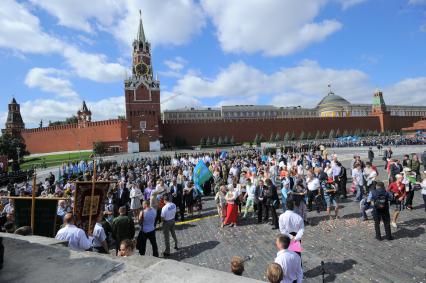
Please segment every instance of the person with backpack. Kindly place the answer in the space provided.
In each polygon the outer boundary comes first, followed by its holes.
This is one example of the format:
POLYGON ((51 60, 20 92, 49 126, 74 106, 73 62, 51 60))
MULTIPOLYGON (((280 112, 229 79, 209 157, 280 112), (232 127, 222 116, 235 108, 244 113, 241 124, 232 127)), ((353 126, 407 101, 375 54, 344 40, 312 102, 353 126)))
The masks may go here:
POLYGON ((386 237, 388 240, 392 240, 390 221, 389 205, 389 201, 393 199, 393 195, 385 190, 385 186, 383 182, 376 182, 376 189, 371 191, 367 199, 367 202, 371 203, 373 208, 373 215, 375 226, 376 239, 380 241, 382 240, 380 228, 380 222, 383 221, 386 237))

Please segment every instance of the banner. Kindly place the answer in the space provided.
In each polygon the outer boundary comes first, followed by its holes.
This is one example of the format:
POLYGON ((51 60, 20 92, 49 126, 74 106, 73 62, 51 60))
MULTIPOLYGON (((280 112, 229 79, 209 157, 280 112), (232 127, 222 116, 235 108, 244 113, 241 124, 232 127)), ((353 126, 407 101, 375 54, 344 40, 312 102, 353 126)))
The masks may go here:
POLYGON ((194 182, 196 189, 202 193, 203 193, 203 191, 202 187, 204 183, 208 181, 212 176, 211 172, 210 171, 207 167, 202 160, 199 160, 196 166, 195 166, 193 174, 194 182))
POLYGON ((110 182, 96 182, 92 199, 92 182, 76 182, 76 186, 74 198, 74 214, 76 218, 76 226, 81 228, 87 232, 92 231, 95 225, 97 217, 104 211, 104 204, 107 197, 107 193, 109 188, 110 182), (89 226, 89 219, 91 224, 89 228, 89 226))
MULTIPOLYGON (((55 198, 35 198, 35 214, 34 216, 35 222, 33 234, 36 235, 48 237, 55 237, 57 230, 57 208, 59 199, 55 198)), ((14 198, 14 211, 16 229, 25 226, 31 226, 31 198, 23 197, 21 198, 14 198)))

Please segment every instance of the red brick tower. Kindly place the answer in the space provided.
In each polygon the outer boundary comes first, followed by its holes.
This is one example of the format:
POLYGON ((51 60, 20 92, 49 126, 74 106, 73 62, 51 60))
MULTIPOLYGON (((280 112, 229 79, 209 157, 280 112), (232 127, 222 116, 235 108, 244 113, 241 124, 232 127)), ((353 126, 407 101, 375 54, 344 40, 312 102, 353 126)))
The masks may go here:
POLYGON ((386 110, 386 105, 383 98, 383 94, 380 90, 376 90, 374 94, 373 102, 372 107, 372 115, 377 116, 379 116, 378 117, 380 121, 381 132, 385 132, 386 130, 390 128, 390 112, 386 110))
POLYGON ((134 152, 151 151, 160 150, 159 131, 159 126, 161 114, 160 111, 160 82, 153 77, 153 71, 151 57, 150 43, 146 40, 142 22, 142 18, 140 18, 137 36, 133 43, 133 54, 132 75, 125 82, 125 92, 126 116, 128 123, 128 152, 134 152))
POLYGON ((10 134, 15 137, 21 137, 21 133, 20 132, 25 129, 25 125, 22 118, 20 111, 20 106, 16 101, 14 97, 11 102, 8 106, 8 113, 7 120, 5 125, 5 129, 1 131, 4 134, 10 134))

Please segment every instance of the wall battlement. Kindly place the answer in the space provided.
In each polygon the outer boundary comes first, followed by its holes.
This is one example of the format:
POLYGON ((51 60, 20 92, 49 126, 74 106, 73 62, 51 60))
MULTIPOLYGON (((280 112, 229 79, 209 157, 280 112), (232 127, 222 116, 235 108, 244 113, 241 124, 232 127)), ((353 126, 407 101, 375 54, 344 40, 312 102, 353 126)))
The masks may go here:
POLYGON ((107 120, 92 122, 86 122, 84 126, 77 123, 72 124, 60 125, 51 126, 39 128, 35 128, 27 129, 22 130, 22 133, 29 133, 44 132, 48 131, 67 130, 74 129, 82 127, 94 127, 108 125, 121 125, 122 123, 126 123, 126 121, 125 120, 117 119, 110 119, 112 120, 107 120))

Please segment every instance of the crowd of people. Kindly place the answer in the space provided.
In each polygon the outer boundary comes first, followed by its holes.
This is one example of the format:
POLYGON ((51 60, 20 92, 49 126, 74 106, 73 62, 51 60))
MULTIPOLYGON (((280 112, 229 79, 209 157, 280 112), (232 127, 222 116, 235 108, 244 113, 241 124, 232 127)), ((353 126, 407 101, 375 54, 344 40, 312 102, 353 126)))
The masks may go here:
MULTIPOLYGON (((97 220, 94 228, 90 235, 76 225, 75 217, 72 213, 74 185, 72 181, 81 178, 90 180, 93 169, 93 163, 80 164, 62 169, 64 181, 56 180, 52 173, 43 183, 38 185, 37 194, 44 195, 70 196, 68 200, 59 202, 57 214, 63 221, 63 227, 58 232, 55 238, 68 241, 69 248, 77 250, 91 250, 101 253, 109 253, 114 249, 117 256, 132 256, 136 248, 140 255, 145 255, 147 240, 151 244, 153 256, 159 256, 156 234, 160 228, 164 236, 164 249, 162 256, 171 256, 170 235, 173 239, 175 251, 180 248, 175 229, 176 222, 191 219, 202 212, 203 196, 214 196, 221 229, 228 229, 238 226, 242 219, 251 217, 258 223, 269 223, 280 235, 276 238, 277 256, 274 264, 268 265, 267 272, 271 282, 301 282, 303 277, 301 254, 301 243, 305 227, 309 223, 308 212, 325 210, 329 218, 339 218, 339 201, 353 193, 360 206, 361 219, 366 220, 371 209, 374 220, 377 240, 382 240, 380 222, 384 222, 386 239, 392 240, 391 225, 396 229, 398 217, 403 209, 412 210, 414 192, 420 188, 426 206, 426 181, 422 179, 421 163, 426 167, 426 150, 419 158, 416 154, 406 155, 402 161, 394 158, 391 147, 384 149, 383 164, 369 153, 367 162, 356 155, 347 169, 335 154, 329 154, 324 146, 301 152, 284 152, 265 154, 256 149, 233 150, 224 154, 220 152, 184 154, 167 157, 145 158, 129 161, 104 161, 97 164, 97 181, 112 181, 103 212, 97 220), (211 179, 202 184, 196 184, 194 167, 201 159, 211 173, 211 179), (384 166, 388 176, 379 176, 378 166, 384 166), (391 216, 389 210, 392 205, 395 209, 391 216), (136 236, 135 225, 140 227, 136 236), (382 180, 389 182, 388 187, 382 180), (78 170, 79 166, 87 170, 78 170)), ((31 193, 33 187, 27 182, 23 188, 15 185, 7 187, 6 195, 23 195, 31 193)), ((2 206, 8 222, 13 222, 13 201, 2 197, 2 206)), ((231 267, 235 274, 243 273, 243 260, 237 258, 232 261, 231 267)))

